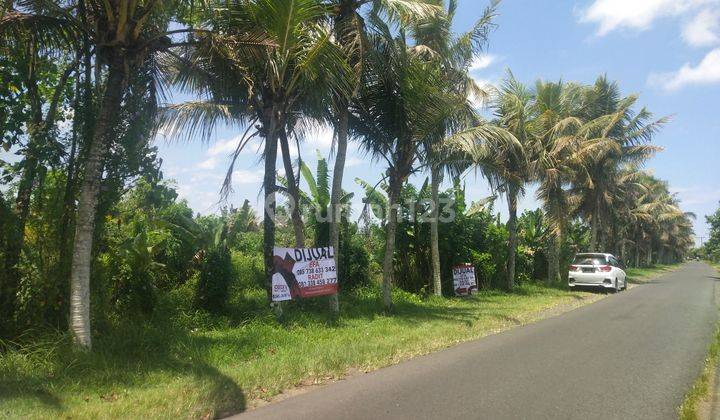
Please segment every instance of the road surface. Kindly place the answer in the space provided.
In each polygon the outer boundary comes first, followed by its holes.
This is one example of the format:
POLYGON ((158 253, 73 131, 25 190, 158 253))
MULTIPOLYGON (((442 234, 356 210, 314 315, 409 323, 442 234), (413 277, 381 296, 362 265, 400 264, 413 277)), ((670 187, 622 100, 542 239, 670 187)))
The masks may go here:
POLYGON ((448 419, 575 419, 666 419, 677 418, 676 408, 700 372, 717 318, 714 288, 718 278, 708 265, 693 262, 652 282, 553 318, 467 343, 439 352, 323 387, 237 416, 238 420, 261 419, 412 419, 425 418, 448 419))

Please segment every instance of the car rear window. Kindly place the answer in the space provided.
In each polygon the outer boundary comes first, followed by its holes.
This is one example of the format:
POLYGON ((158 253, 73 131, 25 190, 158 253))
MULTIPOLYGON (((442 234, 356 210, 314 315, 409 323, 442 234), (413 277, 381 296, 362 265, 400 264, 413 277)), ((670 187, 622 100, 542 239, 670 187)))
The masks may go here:
POLYGON ((579 255, 574 258, 573 264, 578 265, 603 265, 607 264, 606 258, 603 256, 583 255, 579 255))

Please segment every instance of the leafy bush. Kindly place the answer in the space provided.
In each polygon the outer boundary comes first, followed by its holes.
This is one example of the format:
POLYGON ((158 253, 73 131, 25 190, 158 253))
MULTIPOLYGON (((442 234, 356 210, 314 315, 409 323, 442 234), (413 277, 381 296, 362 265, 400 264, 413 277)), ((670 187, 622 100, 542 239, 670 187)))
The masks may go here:
POLYGON ((205 253, 204 260, 200 271, 195 299, 195 307, 214 313, 221 313, 225 311, 229 293, 229 287, 233 277, 233 267, 230 252, 225 246, 218 246, 210 249, 205 253))
POLYGON ((339 277, 341 282, 339 286, 342 290, 349 289, 353 289, 359 286, 368 285, 370 278, 370 255, 366 249, 363 239, 357 232, 357 225, 344 224, 341 234, 341 247, 339 256, 337 256, 340 266, 339 277))
POLYGON ((539 278, 537 276, 542 274, 535 273, 535 251, 527 246, 519 245, 516 254, 516 283, 521 284, 529 282, 539 278))
POLYGON ((245 288, 258 288, 265 289, 264 270, 264 260, 261 252, 255 251, 250 253, 236 250, 233 250, 231 254, 232 265, 237 281, 233 283, 238 287, 245 288))
POLYGON ((156 300, 156 294, 150 273, 145 273, 145 275, 127 264, 122 264, 114 274, 113 278, 114 288, 112 295, 112 300, 116 308, 125 316, 129 318, 133 318, 134 314, 143 314, 147 315, 153 312, 156 300))
POLYGON ((463 213, 464 204, 457 204, 456 217, 454 221, 449 223, 440 223, 439 228, 439 240, 442 282, 444 295, 452 296, 453 290, 452 265, 471 262, 475 267, 479 283, 483 288, 496 287, 502 288, 505 284, 505 266, 507 259, 507 243, 508 233, 506 228, 492 212, 488 209, 467 214, 463 213))
POLYGON ((473 250, 471 254, 471 264, 475 267, 478 287, 484 289, 489 288, 496 275, 497 269, 495 264, 493 261, 493 254, 486 252, 479 252, 473 250))

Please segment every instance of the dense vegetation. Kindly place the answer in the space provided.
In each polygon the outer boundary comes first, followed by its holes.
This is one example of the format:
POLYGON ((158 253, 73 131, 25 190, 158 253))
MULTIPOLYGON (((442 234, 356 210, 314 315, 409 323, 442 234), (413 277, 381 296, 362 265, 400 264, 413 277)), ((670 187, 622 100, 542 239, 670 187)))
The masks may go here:
MULTIPOLYGON (((77 347, 90 350, 93 335, 104 336, 132 325, 158 325, 158 312, 193 329, 221 322, 236 325, 259 316, 271 324, 266 294, 273 246, 336 246, 341 294, 381 287, 383 308, 393 312, 393 287, 416 294, 452 296, 451 265, 470 261, 476 268, 483 289, 514 289, 517 285, 543 281, 559 283, 569 259, 576 251, 610 251, 636 266, 679 261, 692 246, 690 215, 683 213, 666 183, 643 171, 642 164, 660 150, 651 139, 666 121, 637 106, 636 95, 623 96, 617 84, 601 76, 594 84, 540 81, 528 87, 509 74, 500 88, 481 87, 467 74, 471 62, 486 47, 496 9, 490 6, 467 34, 450 31, 456 4, 402 0, 251 0, 234 2, 37 0, 3 2, 0 14, 0 122, 3 126, 0 201, 0 336, 5 350, 69 329, 77 347), (258 216, 247 200, 240 208, 228 207, 215 215, 198 215, 178 196, 174 182, 163 178, 162 164, 151 142, 158 127, 176 137, 206 140, 219 123, 242 129, 234 158, 252 141, 262 142, 264 210, 258 216), (351 195, 342 190, 344 161, 349 140, 386 168, 381 180, 355 180, 365 188, 364 209, 350 209, 351 195), (303 156, 302 139, 309 126, 331 125, 337 136, 332 172, 323 156, 315 172, 291 156, 293 146, 303 156), (486 200, 468 204, 461 175, 474 169, 487 178, 492 188, 486 200), (532 187, 543 208, 518 214, 518 198, 532 187), (198 99, 180 104, 161 104, 164 88, 187 93, 198 99), (507 201, 510 218, 502 222, 495 209, 501 197, 507 201), (422 187, 407 182, 411 174, 429 175, 422 187), (493 116, 486 120, 474 104, 481 98, 493 116), (283 164, 284 176, 278 176, 277 159, 283 164)), ((329 311, 342 317, 338 296, 332 296, 329 311)), ((303 309, 318 302, 291 302, 284 310, 303 309)), ((226 193, 232 188, 233 162, 223 187, 226 193)), ((275 316, 282 317, 283 307, 275 304, 275 316)))
POLYGON ((720 263, 720 207, 712 215, 706 216, 707 223, 710 225, 709 237, 700 249, 697 250, 699 256, 703 257, 716 263, 720 263))

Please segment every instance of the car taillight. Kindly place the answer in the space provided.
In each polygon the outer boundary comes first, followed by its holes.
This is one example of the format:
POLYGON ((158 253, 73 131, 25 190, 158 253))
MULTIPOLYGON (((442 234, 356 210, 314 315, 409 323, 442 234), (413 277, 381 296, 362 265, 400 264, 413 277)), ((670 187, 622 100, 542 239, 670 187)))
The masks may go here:
POLYGON ((611 266, 607 265, 603 265, 598 268, 600 272, 610 272, 611 270, 611 266))
POLYGON ((572 271, 578 271, 578 266, 576 265, 570 265, 569 270, 572 271))

